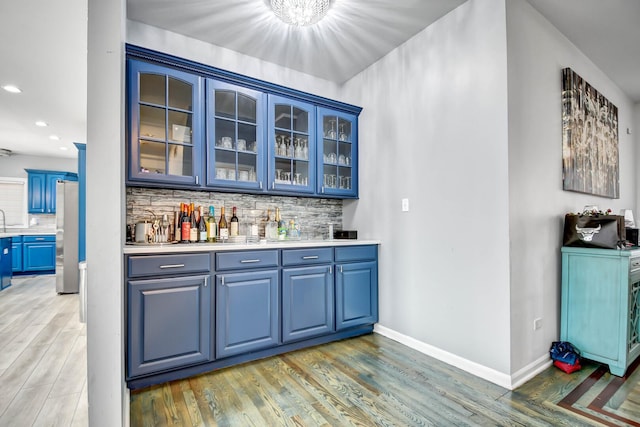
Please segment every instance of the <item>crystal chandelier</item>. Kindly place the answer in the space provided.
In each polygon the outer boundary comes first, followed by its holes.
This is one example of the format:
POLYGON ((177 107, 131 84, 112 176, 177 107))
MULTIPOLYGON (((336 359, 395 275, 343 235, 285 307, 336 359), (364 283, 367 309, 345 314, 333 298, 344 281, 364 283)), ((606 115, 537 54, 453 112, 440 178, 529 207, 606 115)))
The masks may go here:
POLYGON ((330 6, 330 0, 270 0, 272 9, 277 17, 288 24, 298 26, 306 26, 315 24, 325 16, 330 6))

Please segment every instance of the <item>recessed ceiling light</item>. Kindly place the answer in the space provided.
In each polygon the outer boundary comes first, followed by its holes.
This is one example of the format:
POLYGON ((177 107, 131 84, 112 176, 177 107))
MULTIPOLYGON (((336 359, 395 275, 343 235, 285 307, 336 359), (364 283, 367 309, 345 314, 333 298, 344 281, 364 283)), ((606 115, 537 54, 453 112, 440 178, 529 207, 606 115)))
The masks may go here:
POLYGON ((1 87, 6 91, 12 93, 21 93, 22 91, 17 86, 11 85, 5 85, 1 87))
POLYGON ((41 127, 46 127, 49 125, 46 122, 42 121, 36 121, 35 124, 36 126, 41 127))
POLYGON ((54 140, 60 140, 60 138, 56 135, 50 135, 49 139, 54 140))
POLYGON ((68 149, 69 148, 62 146, 64 147, 59 147, 59 149, 63 151, 67 151, 68 149))

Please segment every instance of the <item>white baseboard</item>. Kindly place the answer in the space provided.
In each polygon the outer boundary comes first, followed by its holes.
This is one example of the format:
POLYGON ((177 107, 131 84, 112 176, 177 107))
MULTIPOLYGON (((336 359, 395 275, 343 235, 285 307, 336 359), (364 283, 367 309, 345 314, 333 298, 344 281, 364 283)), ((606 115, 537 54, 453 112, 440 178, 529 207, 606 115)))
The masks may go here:
POLYGON ((380 325, 376 324, 374 327, 374 332, 384 336, 434 358, 498 385, 507 389, 512 390, 523 384, 548 367, 551 363, 548 356, 544 356, 521 369, 512 375, 506 374, 448 352, 405 335, 380 325))

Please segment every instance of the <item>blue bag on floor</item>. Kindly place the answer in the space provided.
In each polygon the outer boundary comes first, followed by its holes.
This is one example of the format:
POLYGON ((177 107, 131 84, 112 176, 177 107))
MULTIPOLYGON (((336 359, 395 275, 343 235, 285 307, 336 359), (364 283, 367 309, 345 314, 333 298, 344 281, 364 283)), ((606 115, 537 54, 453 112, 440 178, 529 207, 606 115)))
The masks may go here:
POLYGON ((571 343, 563 341, 557 341, 552 343, 550 350, 549 350, 551 359, 572 365, 576 364, 579 360, 580 356, 580 353, 571 343))

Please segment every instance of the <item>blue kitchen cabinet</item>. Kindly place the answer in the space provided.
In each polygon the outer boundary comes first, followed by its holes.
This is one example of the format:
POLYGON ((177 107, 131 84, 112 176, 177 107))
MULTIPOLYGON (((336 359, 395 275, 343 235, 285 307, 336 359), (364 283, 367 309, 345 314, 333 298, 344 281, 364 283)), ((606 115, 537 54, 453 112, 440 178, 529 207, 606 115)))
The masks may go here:
POLYGON ((28 213, 37 214, 56 214, 56 184, 58 180, 77 181, 78 177, 76 173, 44 170, 24 169, 28 174, 28 213))
POLYGON ((315 137, 316 128, 315 121, 316 107, 312 104, 276 95, 268 95, 268 136, 267 140, 268 158, 268 190, 296 194, 313 194, 315 191, 316 161, 315 137))
POLYGON ((343 198, 356 198, 358 194, 358 119, 356 115, 325 108, 319 107, 317 111, 317 123, 318 127, 317 148, 318 163, 317 190, 319 194, 330 196, 339 196, 343 198))
POLYGON ((23 264, 22 260, 23 250, 22 236, 15 236, 11 238, 12 240, 11 246, 12 250, 12 272, 23 272, 23 264))
POLYGON ((31 272, 54 271, 56 266, 55 262, 56 250, 56 239, 55 235, 25 235, 22 239, 23 256, 22 257, 24 272, 31 272))
POLYGON ((288 342, 334 332, 334 285, 332 265, 307 267, 285 268, 282 272, 282 318, 283 342, 288 342))
POLYGON ((279 344, 280 328, 279 315, 280 299, 278 274, 278 269, 261 270, 240 272, 218 273, 216 279, 216 358, 221 358, 275 346, 279 344))
POLYGON ((264 128, 264 117, 266 96, 261 92, 207 78, 206 87, 207 118, 206 122, 207 132, 207 185, 212 186, 238 189, 261 190, 266 181, 263 143, 265 135, 264 128))
POLYGON ((560 339, 570 342, 578 348, 584 358, 607 364, 612 374, 623 377, 629 365, 640 356, 640 250, 628 250, 562 247, 562 285, 560 339))
POLYGON ((212 338, 213 334, 211 313, 212 293, 208 275, 187 276, 133 280, 128 281, 127 339, 128 343, 127 371, 129 377, 161 372, 173 368, 187 366, 212 360, 212 338))
POLYGON ((377 264, 377 245, 368 245, 367 246, 335 247, 336 291, 336 330, 339 330, 359 325, 376 323, 378 319, 378 287, 377 264))
POLYGON ((127 60, 128 108, 128 183, 142 182, 150 184, 173 184, 183 186, 196 186, 200 185, 203 156, 203 133, 202 118, 204 107, 202 103, 201 78, 197 75, 142 61, 127 60))

